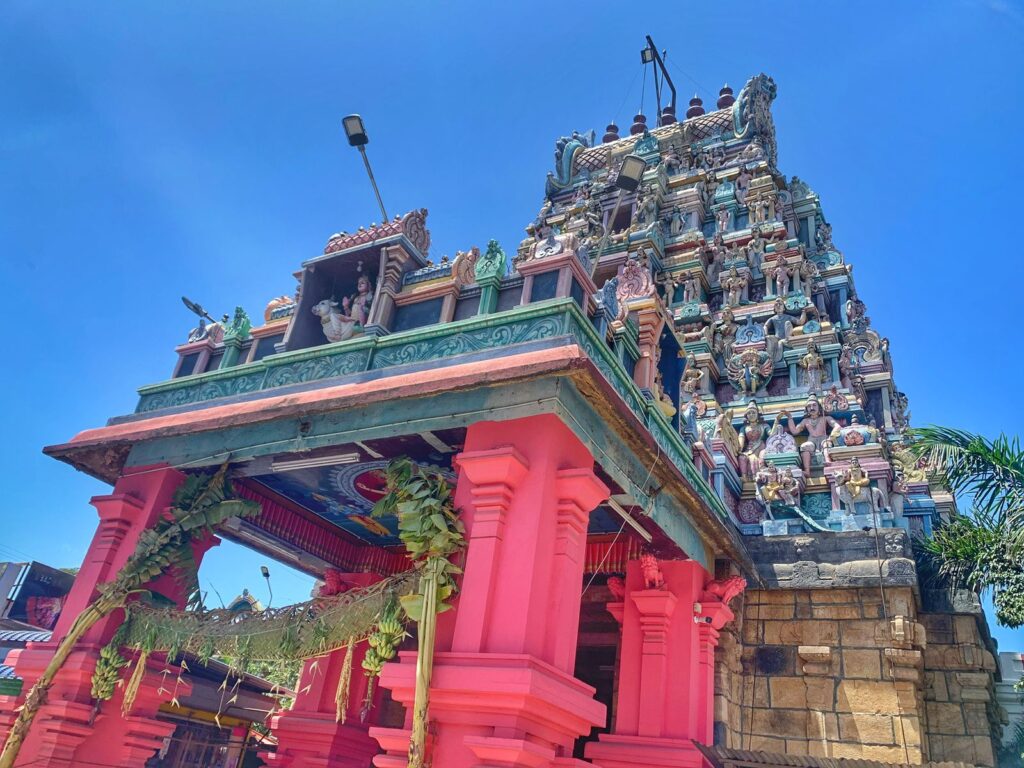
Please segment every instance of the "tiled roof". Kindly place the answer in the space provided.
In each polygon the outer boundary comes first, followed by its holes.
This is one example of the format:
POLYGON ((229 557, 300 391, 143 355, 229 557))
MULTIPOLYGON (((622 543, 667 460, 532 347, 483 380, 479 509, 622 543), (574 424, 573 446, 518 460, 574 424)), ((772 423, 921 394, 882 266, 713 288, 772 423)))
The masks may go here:
POLYGON ((401 216, 396 216, 393 220, 365 228, 361 228, 353 233, 339 233, 331 236, 324 250, 324 254, 334 253, 402 234, 417 248, 422 256, 426 257, 430 243, 430 234, 425 225, 428 209, 418 209, 401 216))

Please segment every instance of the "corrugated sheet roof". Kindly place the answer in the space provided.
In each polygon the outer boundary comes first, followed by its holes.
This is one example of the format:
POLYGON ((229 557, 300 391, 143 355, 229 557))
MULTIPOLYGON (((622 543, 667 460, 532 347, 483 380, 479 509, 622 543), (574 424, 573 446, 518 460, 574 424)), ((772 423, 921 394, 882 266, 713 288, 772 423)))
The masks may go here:
POLYGON ((52 632, 45 630, 40 630, 0 630, 0 643, 17 643, 40 642, 45 642, 50 640, 52 636, 52 632))
POLYGON ((4 664, 0 664, 0 680, 14 680, 19 679, 16 675, 13 667, 4 664))

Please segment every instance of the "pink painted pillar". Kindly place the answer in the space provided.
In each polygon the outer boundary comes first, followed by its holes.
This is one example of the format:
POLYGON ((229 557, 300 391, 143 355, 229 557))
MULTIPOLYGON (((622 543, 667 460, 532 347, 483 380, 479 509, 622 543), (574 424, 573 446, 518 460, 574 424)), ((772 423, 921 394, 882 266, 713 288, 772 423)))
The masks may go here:
POLYGON ((660 562, 664 585, 650 589, 638 561, 629 563, 625 585, 626 593, 622 603, 609 604, 609 608, 622 625, 622 634, 616 716, 612 733, 602 734, 598 742, 587 745, 587 757, 603 768, 624 768, 637 766, 706 768, 707 762, 693 743, 711 744, 713 725, 714 644, 717 640, 717 631, 733 616, 725 604, 742 588, 742 579, 710 583, 708 573, 695 561, 660 562))
MULTIPOLYGON (((151 659, 132 712, 125 718, 120 712, 122 689, 96 712, 91 696, 91 678, 101 646, 109 641, 120 618, 116 615, 95 625, 71 654, 49 691, 46 704, 41 708, 19 756, 19 764, 38 766, 73 766, 95 763, 114 766, 138 766, 162 745, 163 739, 173 732, 174 725, 155 720, 156 711, 170 696, 157 690, 164 679, 160 659, 151 659)), ((98 585, 111 580, 130 557, 142 531, 153 524, 169 505, 184 475, 167 467, 134 468, 118 480, 112 494, 91 499, 101 519, 49 643, 34 643, 10 654, 8 661, 24 681, 22 698, 0 697, 0 739, 5 738, 14 718, 14 712, 52 657, 57 643, 95 594, 98 585)), ((181 600, 181 589, 167 576, 152 584, 170 599, 181 600)), ((195 548, 197 563, 205 551, 217 542, 215 536, 195 548)), ((174 674, 167 679, 173 687, 174 674)))
MULTIPOLYGON (((270 727, 277 741, 276 752, 260 754, 262 759, 275 768, 369 768, 372 759, 380 750, 376 741, 368 735, 368 728, 381 711, 381 692, 378 688, 374 697, 374 706, 366 723, 361 722, 360 716, 369 683, 360 665, 368 645, 364 642, 354 647, 351 681, 345 723, 337 722, 336 697, 346 650, 341 649, 306 662, 299 679, 297 695, 291 708, 273 717, 270 727)), ((367 586, 379 580, 376 574, 345 574, 344 581, 355 586, 367 586)))
MULTIPOLYGON (((593 689, 572 677, 578 629, 587 520, 591 510, 609 495, 607 487, 594 475, 592 455, 560 419, 550 414, 503 422, 480 422, 469 427, 464 451, 457 458, 459 477, 455 499, 467 529, 468 546, 461 588, 450 631, 440 632, 431 688, 432 764, 452 768, 573 766, 586 764, 571 758, 574 740, 605 721, 604 707, 593 699, 593 689)), ((402 653, 399 662, 385 666, 381 681, 407 709, 406 729, 373 728, 370 732, 388 752, 375 758, 377 768, 405 768, 411 709, 415 688, 415 653, 402 653)))

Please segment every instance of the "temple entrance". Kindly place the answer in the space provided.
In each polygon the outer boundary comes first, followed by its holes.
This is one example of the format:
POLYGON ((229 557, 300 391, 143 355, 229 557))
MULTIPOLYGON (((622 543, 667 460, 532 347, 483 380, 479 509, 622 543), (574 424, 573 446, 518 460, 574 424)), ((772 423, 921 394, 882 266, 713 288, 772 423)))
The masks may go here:
POLYGON ((613 723, 618 660, 621 633, 619 626, 607 609, 607 603, 615 599, 607 585, 607 576, 598 576, 592 580, 589 575, 584 579, 578 645, 576 657, 575 677, 595 689, 594 699, 606 707, 607 717, 604 726, 593 728, 590 733, 579 738, 574 745, 573 756, 582 759, 587 744, 598 739, 599 734, 609 732, 613 723))

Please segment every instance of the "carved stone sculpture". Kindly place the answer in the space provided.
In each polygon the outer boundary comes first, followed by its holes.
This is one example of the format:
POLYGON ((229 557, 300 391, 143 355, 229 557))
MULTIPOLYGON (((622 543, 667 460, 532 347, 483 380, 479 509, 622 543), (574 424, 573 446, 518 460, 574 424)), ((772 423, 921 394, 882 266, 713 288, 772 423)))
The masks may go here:
POLYGON ((639 559, 641 571, 643 576, 645 589, 652 590, 660 590, 665 588, 665 580, 659 564, 655 556, 649 553, 641 554, 639 559))

